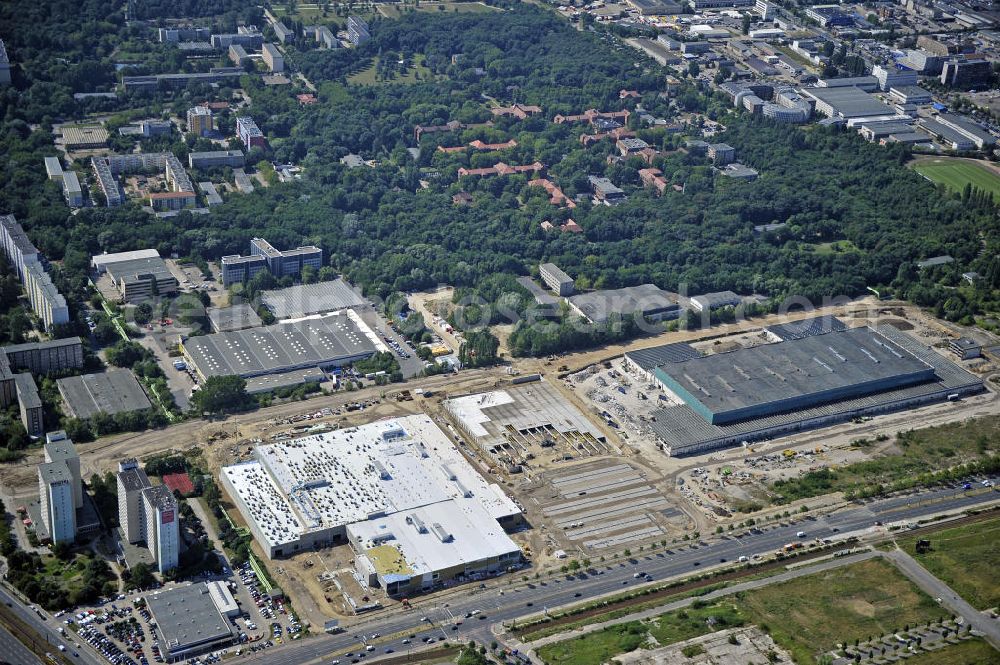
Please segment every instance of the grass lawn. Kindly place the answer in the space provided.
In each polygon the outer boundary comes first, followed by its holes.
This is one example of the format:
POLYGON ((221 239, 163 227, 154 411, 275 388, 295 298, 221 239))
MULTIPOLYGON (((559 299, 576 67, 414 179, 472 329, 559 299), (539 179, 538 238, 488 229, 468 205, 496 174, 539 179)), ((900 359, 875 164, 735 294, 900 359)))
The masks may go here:
POLYGON ((940 617, 941 611, 937 604, 913 585, 890 564, 880 560, 871 560, 720 599, 710 604, 697 602, 684 610, 667 613, 649 621, 633 621, 539 648, 538 655, 548 665, 599 665, 620 654, 632 651, 654 640, 661 646, 735 626, 755 624, 767 630, 777 644, 789 650, 798 663, 814 663, 815 657, 832 649, 839 642, 863 639, 940 617))
POLYGON ((1000 654, 982 639, 972 639, 932 652, 915 655, 905 660, 906 665, 994 665, 1000 661, 1000 654))
POLYGON ((730 598, 713 603, 696 602, 688 608, 664 614, 650 621, 634 621, 610 627, 575 639, 544 646, 538 650, 538 654, 548 665, 600 665, 617 655, 632 651, 647 643, 651 636, 660 647, 727 628, 741 626, 747 621, 730 598))
POLYGON ((646 642, 648 634, 647 626, 640 622, 628 622, 570 640, 544 646, 537 651, 538 656, 548 665, 601 665, 615 656, 635 650, 646 642))
POLYGON ((777 644, 789 650, 798 663, 812 663, 815 657, 835 647, 837 643, 867 638, 940 617, 941 610, 934 601, 905 578, 889 563, 879 560, 871 560, 747 592, 740 601, 740 606, 757 626, 766 627, 777 644))
POLYGON ((703 605, 697 601, 688 609, 662 615, 650 624, 649 632, 661 646, 690 639, 695 637, 727 628, 742 626, 745 622, 745 618, 731 598, 703 605))
POLYGON ((377 80, 377 76, 379 61, 378 57, 374 58, 370 66, 348 77, 347 82, 354 85, 383 85, 393 83, 413 84, 418 81, 417 76, 419 72, 420 79, 425 81, 434 77, 424 63, 424 57, 421 53, 413 57, 413 65, 406 70, 405 74, 396 76, 390 80, 377 80))
POLYGON ((1000 197, 1000 177, 989 170, 970 161, 964 160, 940 158, 916 163, 913 168, 919 173, 936 183, 945 185, 950 190, 961 193, 967 183, 971 183, 973 187, 990 192, 996 197, 1000 197))
POLYGON ((388 18, 397 19, 405 12, 414 10, 427 12, 431 11, 468 13, 481 13, 499 11, 498 9, 479 2, 422 2, 418 7, 410 4, 401 5, 393 4, 385 4, 379 5, 379 11, 388 18))
POLYGON ((1000 546, 1000 518, 935 532, 927 537, 931 543, 932 551, 916 555, 915 546, 918 536, 897 541, 900 547, 915 558, 932 573, 950 586, 977 609, 987 609, 1000 605, 1000 546))
POLYGON ((841 491, 855 490, 880 484, 886 486, 905 479, 918 477, 922 474, 952 467, 1000 452, 1000 416, 989 416, 963 422, 909 431, 896 439, 897 452, 835 469, 808 473, 800 477, 775 483, 773 488, 786 502, 841 491))

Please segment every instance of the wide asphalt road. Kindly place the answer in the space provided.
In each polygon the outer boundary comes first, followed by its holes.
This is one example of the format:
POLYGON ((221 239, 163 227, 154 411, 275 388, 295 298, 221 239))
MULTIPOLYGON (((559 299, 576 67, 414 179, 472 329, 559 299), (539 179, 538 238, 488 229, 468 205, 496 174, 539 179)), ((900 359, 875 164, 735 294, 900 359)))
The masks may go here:
MULTIPOLYGON (((463 642, 473 639, 485 644, 493 640, 489 625, 536 614, 545 610, 623 590, 654 580, 676 577, 744 557, 771 554, 788 543, 830 539, 835 541, 884 527, 880 524, 908 521, 943 512, 957 511, 999 499, 997 489, 974 493, 965 491, 961 484, 852 505, 822 518, 792 517, 796 521, 732 535, 719 536, 661 552, 594 566, 594 573, 552 577, 545 581, 524 583, 516 572, 482 589, 470 584, 467 593, 445 600, 414 600, 412 610, 383 616, 351 627, 345 634, 320 636, 273 647, 249 656, 247 662, 265 662, 269 665, 299 665, 322 657, 327 664, 336 659, 346 665, 360 656, 366 660, 389 653, 403 653, 422 647, 425 638, 463 642), (366 653, 363 641, 373 641, 374 650, 366 653), (649 579, 637 578, 637 574, 647 574, 649 579), (384 637, 370 639, 375 632, 384 637)), ((977 480, 970 480, 975 490, 984 489, 977 480)))
MULTIPOLYGON (((58 626, 63 625, 58 619, 52 618, 50 614, 43 612, 41 618, 36 612, 25 605, 5 588, 0 585, 0 602, 4 603, 22 620, 35 630, 41 638, 48 641, 45 650, 57 655, 59 645, 63 645, 67 651, 59 655, 71 657, 73 661, 89 665, 108 665, 93 652, 86 648, 78 647, 69 639, 65 639, 57 633, 58 626), (75 658, 72 654, 78 654, 75 658)), ((6 649, 4 641, 0 641, 0 663, 4 658, 11 659, 13 653, 6 649)), ((31 658, 23 662, 33 664, 39 661, 29 650, 31 658)), ((22 661, 11 660, 19 665, 22 661)), ((4 631, 4 635, 14 638, 4 631)))
POLYGON ((5 629, 0 626, 0 664, 21 665, 41 665, 39 658, 5 629))

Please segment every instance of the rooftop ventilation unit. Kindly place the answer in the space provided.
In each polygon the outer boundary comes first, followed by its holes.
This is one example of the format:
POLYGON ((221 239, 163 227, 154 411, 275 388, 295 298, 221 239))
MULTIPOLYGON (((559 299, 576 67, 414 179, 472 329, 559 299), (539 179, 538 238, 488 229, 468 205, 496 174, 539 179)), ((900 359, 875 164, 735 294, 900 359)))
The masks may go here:
POLYGON ((440 524, 435 522, 431 526, 431 530, 438 538, 440 542, 445 543, 453 541, 453 536, 440 524))
POLYGON ((420 517, 413 513, 410 513, 406 518, 406 523, 413 525, 416 529, 418 533, 427 533, 427 528, 425 523, 420 517))

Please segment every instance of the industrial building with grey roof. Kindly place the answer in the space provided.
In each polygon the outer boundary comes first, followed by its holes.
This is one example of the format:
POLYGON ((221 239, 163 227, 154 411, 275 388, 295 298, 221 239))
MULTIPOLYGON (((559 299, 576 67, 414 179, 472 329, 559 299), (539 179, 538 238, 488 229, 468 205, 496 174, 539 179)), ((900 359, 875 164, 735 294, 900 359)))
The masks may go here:
POLYGON ((653 321, 676 318, 680 315, 681 309, 675 297, 652 284, 642 284, 636 286, 605 290, 600 290, 571 296, 567 299, 573 308, 590 321, 598 324, 606 322, 612 314, 620 314, 623 318, 640 317, 653 321))
POLYGON ((151 403, 135 377, 129 370, 112 368, 105 372, 64 378, 57 381, 57 386, 70 416, 83 419, 101 413, 110 414, 143 410, 151 408, 151 403))
POLYGON ((207 584, 197 583, 148 593, 143 597, 155 623, 154 636, 162 654, 171 662, 231 644, 239 633, 219 608, 207 584))
POLYGON ((261 303, 269 309, 277 319, 292 319, 317 314, 332 312, 363 305, 367 302, 358 290, 342 279, 338 278, 330 281, 299 285, 277 290, 265 291, 261 294, 261 303))
POLYGON ((803 89, 803 93, 816 101, 816 111, 830 118, 840 117, 849 119, 863 117, 888 116, 893 115, 893 110, 870 94, 858 88, 851 86, 844 87, 808 88, 803 89))
POLYGON ((194 337, 184 340, 182 346, 186 358, 201 377, 236 375, 246 378, 313 368, 342 365, 371 356, 377 351, 387 350, 374 333, 354 311, 347 310, 339 313, 314 316, 263 327, 194 337))
POLYGON ((650 427, 672 455, 686 455, 837 423, 858 416, 893 411, 982 391, 982 381, 938 353, 891 326, 868 327, 826 331, 822 325, 805 324, 792 333, 785 329, 767 332, 785 341, 718 354, 661 364, 650 371, 664 389, 679 398, 682 403, 655 411, 650 427))

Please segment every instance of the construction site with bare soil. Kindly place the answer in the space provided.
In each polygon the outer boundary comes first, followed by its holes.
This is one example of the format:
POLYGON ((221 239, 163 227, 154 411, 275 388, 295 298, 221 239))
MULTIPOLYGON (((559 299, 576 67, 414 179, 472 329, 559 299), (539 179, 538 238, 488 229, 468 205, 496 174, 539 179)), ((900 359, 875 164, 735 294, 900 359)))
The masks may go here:
MULTIPOLYGON (((707 329, 667 333, 623 345, 541 359, 516 359, 505 366, 416 379, 400 386, 374 386, 284 403, 216 420, 188 420, 164 430, 113 436, 80 446, 83 478, 113 470, 120 459, 197 449, 214 479, 226 468, 260 459, 261 448, 358 428, 367 424, 425 414, 475 473, 511 499, 522 518, 505 531, 524 557, 517 567, 532 571, 564 565, 564 560, 609 558, 619 551, 673 542, 729 524, 760 511, 780 510, 772 484, 823 469, 832 469, 897 452, 896 432, 995 414, 997 407, 990 380, 997 366, 990 358, 951 362, 949 344, 960 332, 910 307, 859 301, 823 310, 842 319, 845 328, 891 327, 922 353, 935 354, 988 388, 958 398, 922 404, 685 456, 671 455, 655 425, 664 409, 686 406, 688 396, 667 388, 654 367, 644 369, 633 359, 658 354, 664 345, 687 347, 680 362, 742 353, 789 342, 774 339, 773 328, 815 318, 816 311, 777 315, 707 329)), ((276 555, 267 565, 277 584, 294 599, 299 615, 317 626, 330 617, 345 619, 410 601, 359 573, 357 545, 343 540, 276 555)), ((15 505, 38 490, 34 464, 42 460, 40 453, 30 452, 23 465, 0 468, 3 499, 15 505)), ((234 496, 225 491, 222 503, 237 526, 252 529, 234 496)), ((430 594, 446 591, 469 577, 427 585, 430 594)), ((876 338, 889 354, 901 353, 891 338, 876 338)), ((273 555, 254 540, 253 551, 263 560, 273 555)))

